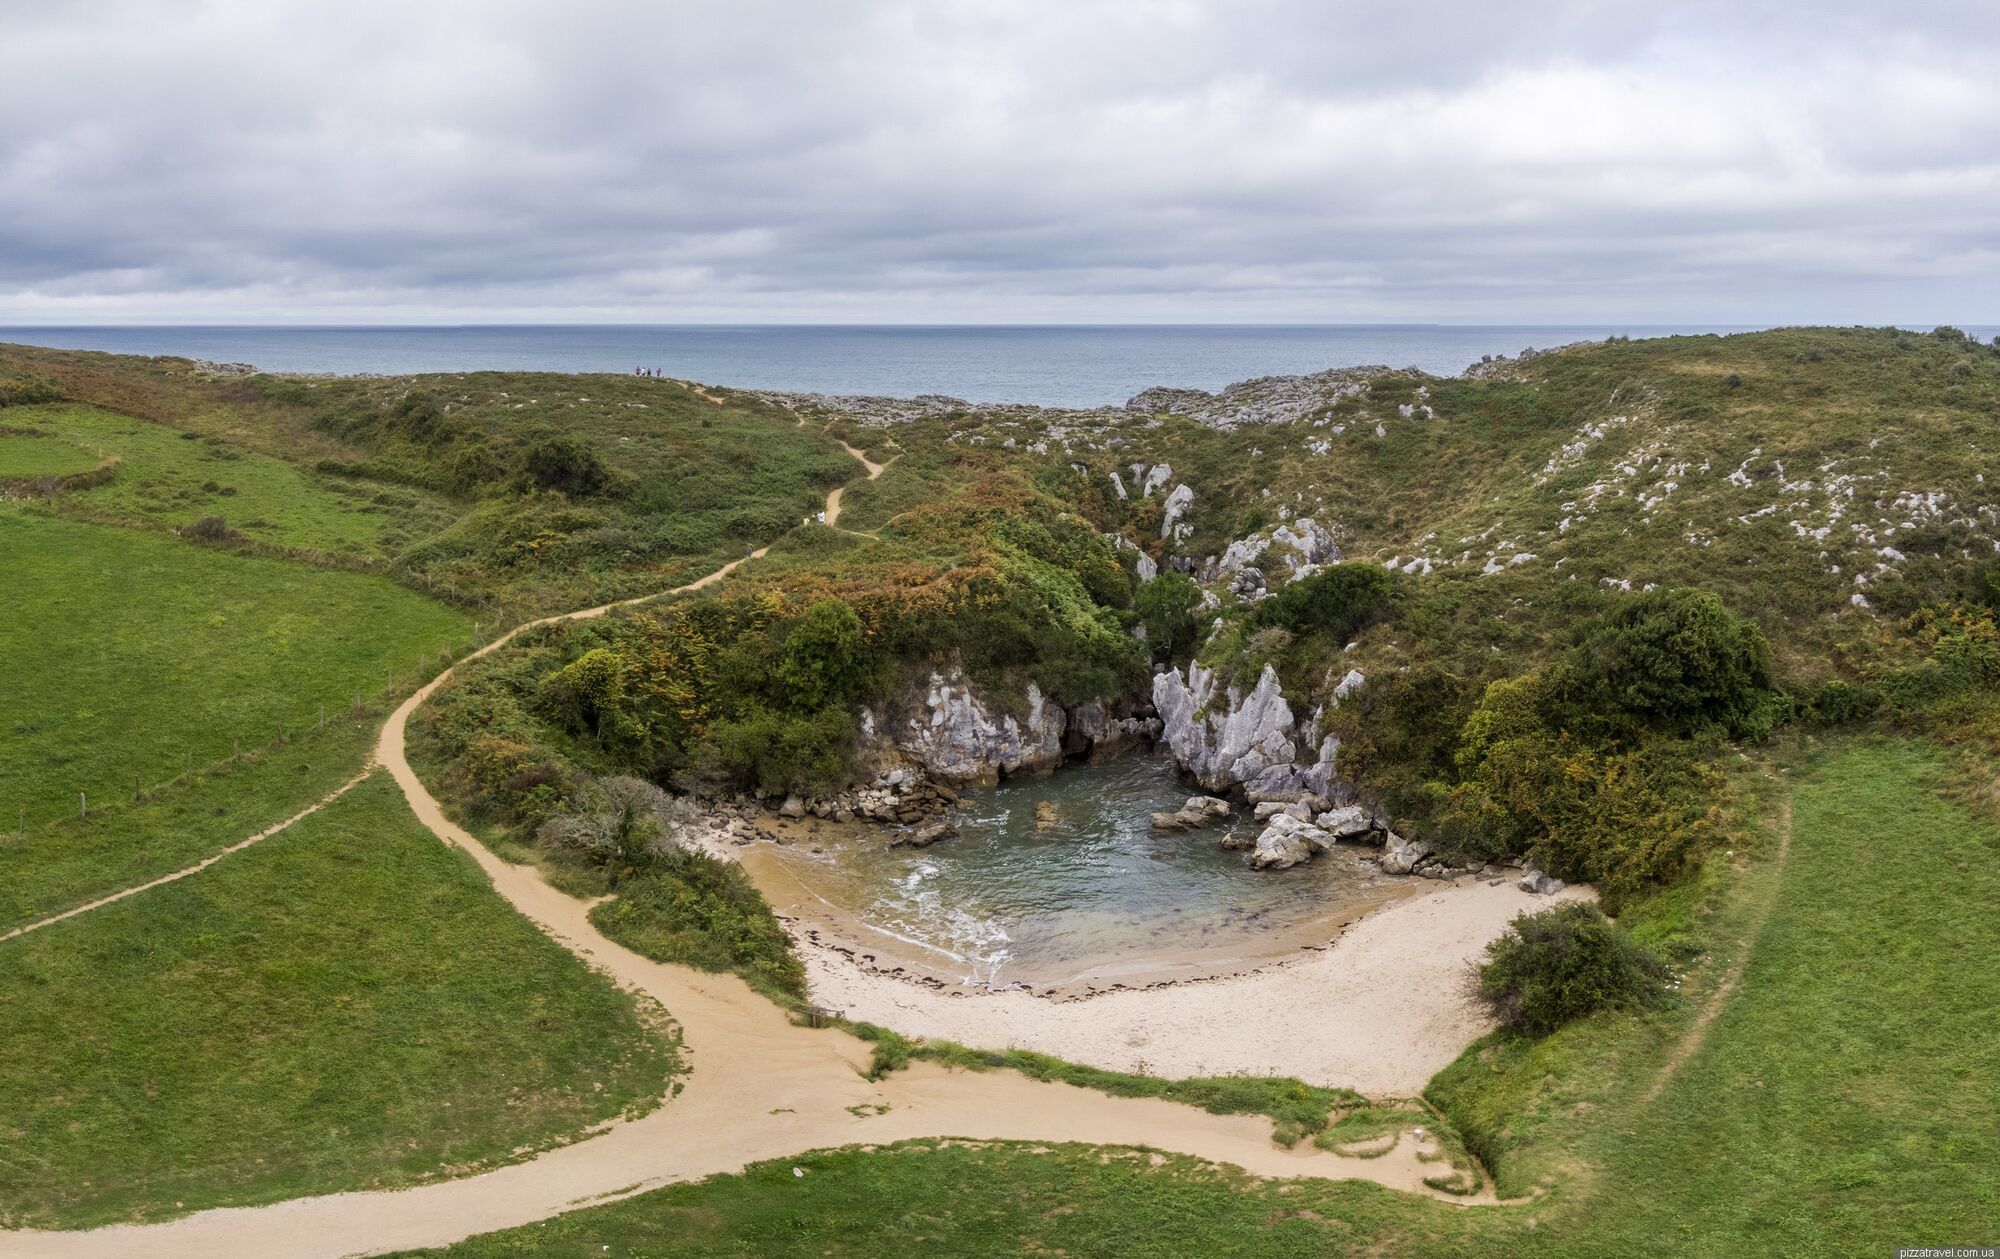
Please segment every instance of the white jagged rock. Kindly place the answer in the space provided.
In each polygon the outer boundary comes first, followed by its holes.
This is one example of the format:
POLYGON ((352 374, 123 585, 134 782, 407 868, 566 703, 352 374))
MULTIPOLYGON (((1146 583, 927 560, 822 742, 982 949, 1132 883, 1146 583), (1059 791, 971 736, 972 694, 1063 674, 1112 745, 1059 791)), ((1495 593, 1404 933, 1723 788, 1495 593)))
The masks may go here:
POLYGON ((1289 814, 1281 813, 1271 818, 1263 832, 1259 835, 1251 852, 1250 863, 1255 869, 1285 869, 1309 860, 1318 852, 1326 851, 1332 840, 1320 829, 1289 814))
POLYGON ((1315 825, 1336 839, 1351 838, 1367 834, 1374 829, 1374 821, 1369 811, 1358 805, 1350 805, 1321 813, 1315 820, 1315 825))
POLYGON ((1392 831, 1385 832, 1384 852, 1379 860, 1379 868, 1388 874, 1410 874, 1418 864, 1430 855, 1429 849, 1420 842, 1405 839, 1392 831))
POLYGON ((1185 532, 1176 533, 1176 524, 1192 510, 1195 498, 1192 488, 1182 483, 1169 493, 1163 503, 1163 518, 1161 537, 1178 541, 1185 536, 1185 532))
POLYGON ((1274 669, 1267 666, 1247 696, 1233 686, 1220 692, 1214 671, 1191 662, 1185 675, 1169 669, 1154 676, 1153 701, 1161 722, 1161 735, 1182 768, 1207 790, 1223 792, 1239 786, 1253 803, 1269 800, 1289 802, 1304 798, 1331 796, 1338 739, 1328 734, 1314 749, 1310 739, 1304 740, 1314 759, 1302 762, 1296 723, 1274 669))
POLYGON ((994 720, 957 668, 948 677, 933 672, 923 704, 924 716, 912 716, 894 740, 900 750, 939 778, 951 782, 992 784, 1001 776, 1025 769, 1036 772, 1052 771, 1063 763, 1067 715, 1060 706, 1048 702, 1033 682, 1028 687, 1029 710, 1023 723, 1010 714, 994 720))

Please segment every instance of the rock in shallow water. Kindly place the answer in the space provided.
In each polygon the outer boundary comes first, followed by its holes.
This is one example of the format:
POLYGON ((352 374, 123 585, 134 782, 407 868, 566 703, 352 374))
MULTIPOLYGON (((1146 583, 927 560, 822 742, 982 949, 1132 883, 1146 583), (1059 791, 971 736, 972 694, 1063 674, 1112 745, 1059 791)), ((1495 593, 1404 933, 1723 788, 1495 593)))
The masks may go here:
POLYGON ((896 835, 891 839, 890 846, 926 847, 941 840, 956 837, 956 828, 946 821, 935 820, 896 835))
POLYGON ((1314 854, 1331 846, 1332 840, 1325 832, 1309 823, 1287 814, 1280 814, 1273 817, 1263 832, 1257 837, 1249 863, 1256 869, 1286 869, 1310 859, 1314 854))
POLYGON ((1194 796, 1189 798, 1178 811, 1153 813, 1149 819, 1154 832, 1169 833, 1190 830, 1214 824, 1228 818, 1231 806, 1224 800, 1207 796, 1194 796))

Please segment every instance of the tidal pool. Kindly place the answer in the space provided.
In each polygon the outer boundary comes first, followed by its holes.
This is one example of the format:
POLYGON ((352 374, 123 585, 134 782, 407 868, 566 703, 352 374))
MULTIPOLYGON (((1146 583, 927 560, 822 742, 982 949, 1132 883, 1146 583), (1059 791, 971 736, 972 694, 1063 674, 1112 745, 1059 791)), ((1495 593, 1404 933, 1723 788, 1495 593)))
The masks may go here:
MULTIPOLYGON (((1257 872, 1219 844, 1229 825, 1169 835, 1152 834, 1148 814, 1176 808, 1190 793, 1166 757, 1145 756, 1068 767, 1047 778, 1014 780, 970 794, 952 817, 960 835, 923 849, 889 847, 893 828, 823 824, 785 845, 757 845, 741 850, 746 867, 780 912, 803 919, 828 942, 851 947, 875 968, 907 970, 969 985, 1067 990, 1227 973, 1330 940, 1341 924, 1408 890, 1406 881, 1380 875, 1352 849, 1340 849, 1290 871, 1257 872), (1053 825, 1037 830, 1037 804, 1054 807, 1053 825)), ((1250 828, 1252 820, 1240 813, 1230 825, 1250 828)))

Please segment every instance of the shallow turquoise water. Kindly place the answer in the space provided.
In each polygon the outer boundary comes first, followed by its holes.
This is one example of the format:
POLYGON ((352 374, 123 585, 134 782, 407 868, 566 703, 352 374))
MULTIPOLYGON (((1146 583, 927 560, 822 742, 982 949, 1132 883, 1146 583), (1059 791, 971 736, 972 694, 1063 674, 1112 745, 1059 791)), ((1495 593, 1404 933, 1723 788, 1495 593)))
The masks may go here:
MULTIPOLYGON (((904 943, 939 977, 996 987, 1018 982, 1043 987, 1175 974, 1216 973, 1257 954, 1281 953, 1331 936, 1334 921, 1383 900, 1392 881, 1359 862, 1357 851, 1338 851, 1292 871, 1256 872, 1218 843, 1229 827, 1155 836, 1147 825, 1150 812, 1175 808, 1189 795, 1166 758, 1149 756, 1067 768, 1048 778, 1016 780, 970 795, 954 819, 961 835, 924 849, 890 848, 880 828, 817 841, 823 852, 798 843, 773 850, 792 875, 833 911, 904 943), (1054 804, 1058 819, 1048 830, 1036 830, 1036 805, 1054 804)), ((1247 829, 1253 822, 1240 814, 1233 824, 1247 829)))

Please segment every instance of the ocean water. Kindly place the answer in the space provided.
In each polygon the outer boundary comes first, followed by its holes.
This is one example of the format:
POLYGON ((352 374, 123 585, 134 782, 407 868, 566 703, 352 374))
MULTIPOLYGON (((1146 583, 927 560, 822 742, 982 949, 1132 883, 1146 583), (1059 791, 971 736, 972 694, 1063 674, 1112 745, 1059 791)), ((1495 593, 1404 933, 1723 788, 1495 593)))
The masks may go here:
POLYGON ((1379 364, 1453 375, 1482 357, 1617 335, 1640 337, 1747 330, 1736 326, 1570 325, 1566 326, 1350 325, 1294 326, 485 326, 435 327, 0 327, 0 341, 131 354, 168 354, 226 362, 246 362, 268 371, 389 374, 484 370, 619 372, 655 367, 674 377, 729 387, 900 396, 946 394, 969 400, 1064 406, 1114 405, 1155 384, 1213 390, 1249 377, 1379 364))
POLYGON ((790 876, 783 886, 765 886, 782 911, 812 913, 815 902, 832 922, 860 923, 867 931, 854 942, 880 950, 887 947, 938 978, 974 985, 1056 987, 1205 973, 1332 936, 1333 920, 1365 911, 1398 891, 1400 881, 1361 863, 1361 850, 1347 846, 1288 871, 1256 872, 1218 842, 1229 829, 1253 830, 1255 824, 1240 814, 1225 825, 1163 836, 1150 832, 1149 813, 1177 809, 1189 795, 1166 756, 1143 755, 1066 767, 1048 778, 1011 778, 996 788, 967 792, 951 819, 960 834, 922 849, 889 847, 889 828, 827 826, 817 840, 760 850, 790 876), (1035 808, 1044 802, 1055 809, 1051 825, 1038 828, 1035 808))

